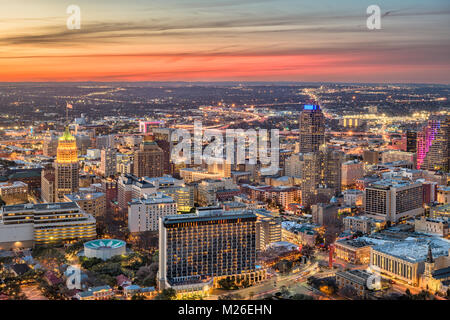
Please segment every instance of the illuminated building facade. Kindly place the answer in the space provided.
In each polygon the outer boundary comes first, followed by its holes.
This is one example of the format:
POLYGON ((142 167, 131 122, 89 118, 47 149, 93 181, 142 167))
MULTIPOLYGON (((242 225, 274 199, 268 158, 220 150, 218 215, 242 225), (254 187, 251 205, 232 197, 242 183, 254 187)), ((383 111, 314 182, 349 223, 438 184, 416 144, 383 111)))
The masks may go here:
POLYGON ((96 222, 95 218, 85 212, 75 202, 62 202, 58 203, 38 204, 27 204, 4 206, 1 211, 0 230, 0 249, 7 249, 25 247, 31 247, 34 245, 46 245, 60 243, 75 240, 88 240, 96 237, 96 222))
POLYGON ((300 143, 299 145, 301 153, 314 152, 318 151, 321 145, 325 144, 325 121, 324 116, 321 109, 319 105, 305 105, 303 110, 301 113, 299 122, 300 126, 300 143))
POLYGON ((395 222, 420 215, 423 213, 423 191, 422 184, 418 182, 413 183, 408 181, 392 180, 387 179, 375 182, 369 185, 365 191, 365 213, 375 218, 387 221, 395 222))
POLYGON ((449 168, 450 156, 450 116, 431 116, 426 127, 420 132, 418 132, 417 139, 417 168, 419 169, 435 171, 444 171, 448 172, 449 168))
POLYGON ((301 159, 302 165, 301 195, 302 205, 307 206, 321 202, 328 202, 331 198, 333 196, 341 191, 342 171, 342 165, 344 157, 343 153, 323 146, 316 152, 305 153, 301 159))
POLYGON ((264 251, 271 243, 278 242, 282 240, 281 220, 279 217, 275 217, 270 211, 262 209, 264 210, 255 210, 254 212, 257 216, 256 232, 257 238, 256 246, 258 251, 264 251))
POLYGON ((135 152, 134 161, 134 174, 139 177, 161 177, 164 173, 164 152, 157 144, 154 140, 152 136, 145 136, 143 141, 140 146, 140 149, 135 152))
POLYGON ((101 149, 101 155, 100 172, 104 177, 108 177, 113 176, 116 174, 117 170, 117 164, 116 157, 117 153, 115 149, 109 148, 105 149, 101 149))
POLYGON ((71 194, 64 196, 65 201, 75 202, 86 212, 96 217, 104 216, 106 212, 106 197, 105 193, 101 192, 79 192, 71 194))
POLYGON ((432 256, 433 265, 429 273, 431 274, 436 270, 447 269, 450 265, 450 241, 435 237, 428 238, 420 238, 396 242, 392 242, 374 246, 371 248, 370 268, 376 272, 412 285, 417 286, 421 285, 421 280, 427 268, 427 264, 428 256, 432 256))
POLYGON ((131 233, 132 232, 157 231, 159 226, 159 219, 168 215, 173 215, 177 213, 177 205, 174 199, 161 193, 156 193, 154 194, 145 194, 141 199, 133 199, 128 206, 128 227, 131 233))
POLYGON ((79 166, 77 154, 77 146, 75 137, 72 136, 67 128, 62 137, 59 138, 57 153, 57 157, 54 165, 55 169, 55 201, 63 201, 64 195, 73 193, 79 191, 79 166))
POLYGON ((17 204, 27 202, 28 194, 28 185, 20 181, 10 182, 0 183, 0 196, 3 201, 7 204, 17 204))
POLYGON ((251 212, 227 212, 219 210, 200 211, 196 214, 168 216, 160 219, 159 238, 159 269, 158 276, 159 288, 176 287, 188 283, 195 283, 211 279, 216 283, 221 278, 228 277, 237 282, 248 280, 250 284, 259 281, 261 276, 256 267, 256 226, 257 216, 251 212))

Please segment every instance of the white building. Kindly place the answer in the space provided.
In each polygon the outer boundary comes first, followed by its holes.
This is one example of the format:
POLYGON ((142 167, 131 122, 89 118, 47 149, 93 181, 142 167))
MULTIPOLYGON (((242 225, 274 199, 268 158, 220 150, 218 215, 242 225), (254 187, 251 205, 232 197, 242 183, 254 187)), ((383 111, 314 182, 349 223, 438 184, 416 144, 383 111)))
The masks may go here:
POLYGON ((344 198, 344 205, 347 206, 353 207, 358 206, 362 206, 363 204, 364 195, 364 191, 356 189, 348 189, 343 192, 344 198))
POLYGON ((144 194, 142 198, 138 199, 133 199, 128 206, 128 227, 131 233, 135 232, 154 231, 158 230, 159 218, 169 215, 173 215, 177 214, 177 205, 173 198, 165 195, 159 192, 152 194, 144 194))

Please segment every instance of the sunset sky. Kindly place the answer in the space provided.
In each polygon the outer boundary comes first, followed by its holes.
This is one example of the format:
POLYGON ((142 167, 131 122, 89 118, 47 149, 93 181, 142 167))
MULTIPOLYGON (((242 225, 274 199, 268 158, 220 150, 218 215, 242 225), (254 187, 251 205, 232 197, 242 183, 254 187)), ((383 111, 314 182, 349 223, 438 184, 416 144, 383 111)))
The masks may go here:
POLYGON ((259 81, 309 81, 450 83, 450 0, 391 0, 387 1, 369 0, 190 0, 0 0, 0 81, 116 81, 120 80, 141 81, 162 81, 175 80, 198 81, 220 80, 259 81), (380 5, 382 13, 382 30, 368 30, 366 26, 366 8, 372 4, 380 5), (65 10, 71 3, 81 7, 81 30, 68 30, 66 26, 68 15, 65 10))

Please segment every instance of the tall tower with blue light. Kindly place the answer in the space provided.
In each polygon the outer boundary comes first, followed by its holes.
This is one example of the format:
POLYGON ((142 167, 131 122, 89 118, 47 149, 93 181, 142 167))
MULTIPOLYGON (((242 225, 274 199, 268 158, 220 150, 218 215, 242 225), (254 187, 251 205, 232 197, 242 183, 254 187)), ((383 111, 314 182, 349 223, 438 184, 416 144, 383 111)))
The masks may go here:
POLYGON ((299 141, 300 152, 303 153, 314 152, 318 152, 321 145, 325 144, 325 123, 324 116, 321 109, 319 105, 306 104, 308 105, 304 105, 303 111, 301 113, 299 121, 300 138, 299 141))

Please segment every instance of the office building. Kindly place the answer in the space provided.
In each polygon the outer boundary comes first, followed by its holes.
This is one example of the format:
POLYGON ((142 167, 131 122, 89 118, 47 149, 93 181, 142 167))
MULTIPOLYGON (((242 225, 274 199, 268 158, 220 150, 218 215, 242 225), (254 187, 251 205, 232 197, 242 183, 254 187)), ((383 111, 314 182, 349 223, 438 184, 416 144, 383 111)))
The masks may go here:
POLYGON ((161 177, 164 173, 164 152, 157 144, 154 140, 153 136, 146 135, 144 139, 140 146, 140 149, 135 152, 134 159, 134 170, 133 172, 136 176, 141 177, 147 176, 148 177, 161 177))
POLYGON ((232 181, 234 180, 227 178, 229 179, 213 180, 209 179, 201 181, 198 185, 198 203, 202 206, 209 206, 214 205, 218 202, 217 195, 217 191, 232 190, 239 190, 237 185, 232 181))
POLYGON ((422 216, 414 219, 415 232, 433 235, 445 238, 449 235, 449 218, 430 218, 422 216))
POLYGON ((276 216, 271 212, 264 209, 252 211, 257 215, 256 232, 256 247, 257 251, 264 251, 272 243, 279 242, 282 240, 281 221, 280 217, 276 216))
POLYGON ((79 191, 79 192, 74 193, 63 196, 65 201, 74 202, 83 210, 88 213, 96 217, 104 216, 106 213, 106 197, 104 192, 79 191))
POLYGON ((28 186, 26 183, 19 181, 12 182, 6 182, 0 183, 0 196, 2 200, 6 203, 6 205, 25 203, 28 199, 28 186))
POLYGON ((352 161, 347 161, 342 163, 342 186, 348 187, 351 186, 355 185, 357 180, 362 178, 364 175, 364 167, 363 163, 357 160, 350 160, 352 161))
POLYGON ((417 153, 417 131, 408 130, 407 132, 406 130, 406 152, 415 153, 417 153))
POLYGON ((341 179, 342 165, 344 156, 342 152, 330 149, 330 148, 324 146, 317 152, 312 152, 303 154, 301 168, 302 166, 301 189, 302 189, 301 196, 302 205, 307 206, 321 202, 328 202, 335 195, 341 192, 341 179))
POLYGON ((438 186, 437 189, 437 202, 439 202, 441 204, 446 204, 450 203, 450 187, 446 186, 438 186))
POLYGON ((301 112, 299 122, 300 128, 299 126, 300 132, 299 150, 301 153, 314 152, 318 151, 321 145, 325 144, 325 119, 321 109, 319 105, 304 105, 303 111, 301 112))
POLYGON ((429 120, 427 125, 418 134, 417 141, 417 168, 420 169, 434 171, 441 171, 448 172, 450 159, 450 116, 444 116, 432 115, 429 120))
POLYGON ((373 165, 377 164, 381 162, 381 154, 379 151, 371 150, 364 150, 363 153, 363 162, 367 164, 371 164, 373 165))
POLYGON ((104 177, 108 177, 113 176, 115 175, 117 171, 116 150, 111 148, 107 148, 109 149, 103 149, 102 148, 101 153, 100 174, 104 177))
POLYGON ((343 218, 344 228, 345 231, 360 232, 364 234, 369 234, 375 231, 377 231, 385 227, 386 223, 384 220, 376 219, 365 216, 349 216, 343 218))
POLYGON ((55 172, 55 201, 62 201, 65 194, 70 194, 78 191, 79 187, 79 167, 77 153, 77 148, 76 139, 72 136, 67 128, 62 137, 60 136, 57 151, 57 157, 54 164, 55 172))
POLYGON ((329 204, 319 203, 311 206, 312 212, 312 222, 317 225, 322 226, 328 226, 333 225, 337 222, 338 214, 338 206, 334 204, 329 204))

